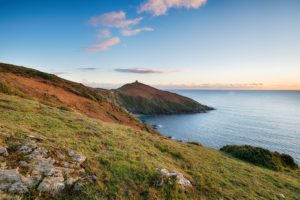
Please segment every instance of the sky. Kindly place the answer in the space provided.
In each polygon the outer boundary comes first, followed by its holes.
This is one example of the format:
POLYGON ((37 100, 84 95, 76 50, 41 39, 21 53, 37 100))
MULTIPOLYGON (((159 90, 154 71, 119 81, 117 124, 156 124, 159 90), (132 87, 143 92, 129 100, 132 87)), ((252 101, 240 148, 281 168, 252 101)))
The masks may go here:
POLYGON ((55 74, 63 78, 96 87, 114 88, 126 83, 137 80, 141 82, 163 88, 220 89, 300 89, 300 0, 108 0, 4 0, 0 0, 0 62, 15 64, 29 67, 55 74))

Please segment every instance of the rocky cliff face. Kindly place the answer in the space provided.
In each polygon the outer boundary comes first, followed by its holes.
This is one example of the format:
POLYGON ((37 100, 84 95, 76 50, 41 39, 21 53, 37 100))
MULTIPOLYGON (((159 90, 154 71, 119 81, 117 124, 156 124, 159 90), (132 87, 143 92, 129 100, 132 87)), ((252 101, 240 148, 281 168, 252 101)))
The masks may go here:
POLYGON ((139 114, 171 114, 194 113, 203 113, 214 109, 212 108, 201 104, 187 97, 182 96, 175 93, 160 90, 144 84, 137 82, 133 82, 135 83, 127 84, 118 89, 113 91, 113 95, 114 95, 118 103, 132 113, 139 114))

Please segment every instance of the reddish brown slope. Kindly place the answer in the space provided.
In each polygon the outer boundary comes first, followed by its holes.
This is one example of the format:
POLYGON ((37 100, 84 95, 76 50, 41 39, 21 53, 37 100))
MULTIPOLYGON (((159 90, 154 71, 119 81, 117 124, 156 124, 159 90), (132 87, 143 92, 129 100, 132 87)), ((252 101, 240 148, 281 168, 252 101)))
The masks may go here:
POLYGON ((2 87, 9 88, 13 91, 19 91, 15 94, 26 96, 28 98, 34 99, 46 104, 50 104, 54 106, 60 107, 63 109, 71 109, 79 112, 91 117, 99 119, 103 121, 129 125, 129 126, 141 129, 144 125, 118 106, 110 102, 104 97, 102 96, 93 89, 80 84, 65 80, 53 75, 37 71, 32 69, 6 64, 0 63, 0 83, 2 87))

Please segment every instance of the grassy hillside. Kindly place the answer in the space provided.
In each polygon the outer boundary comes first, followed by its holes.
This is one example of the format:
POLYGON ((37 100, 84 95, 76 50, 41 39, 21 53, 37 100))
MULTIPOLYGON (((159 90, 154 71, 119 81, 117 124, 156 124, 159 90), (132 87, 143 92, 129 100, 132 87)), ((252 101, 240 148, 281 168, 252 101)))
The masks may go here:
MULTIPOLYGON (((69 111, 24 98, 0 93, 0 139, 1 145, 9 146, 26 139, 26 136, 41 138, 38 144, 49 150, 56 148, 72 149, 86 156, 87 160, 83 166, 86 172, 98 176, 95 184, 86 185, 80 193, 65 193, 62 199, 284 199, 300 199, 300 171, 277 172, 255 166, 229 157, 219 151, 196 144, 177 142, 160 135, 131 128, 127 126, 104 122, 86 116, 77 112, 69 111), (158 171, 162 168, 179 172, 192 182, 193 188, 185 188, 173 181, 169 180, 158 171)), ((39 196, 33 189, 26 197, 30 199, 39 196)))
POLYGON ((157 89, 147 85, 137 82, 132 83, 124 85, 118 89, 113 91, 113 95, 118 103, 132 113, 141 114, 169 114, 192 113, 197 113, 206 112, 213 109, 209 107, 201 104, 189 98, 173 93, 157 89))
POLYGON ((112 102, 94 89, 83 85, 84 84, 77 83, 60 78, 52 74, 42 72, 29 68, 2 63, 0 63, 0 92, 11 94, 38 101, 45 104, 68 110, 73 110, 81 113, 93 118, 99 119, 103 121, 127 125, 139 129, 146 129, 145 125, 141 123, 122 108, 112 102))

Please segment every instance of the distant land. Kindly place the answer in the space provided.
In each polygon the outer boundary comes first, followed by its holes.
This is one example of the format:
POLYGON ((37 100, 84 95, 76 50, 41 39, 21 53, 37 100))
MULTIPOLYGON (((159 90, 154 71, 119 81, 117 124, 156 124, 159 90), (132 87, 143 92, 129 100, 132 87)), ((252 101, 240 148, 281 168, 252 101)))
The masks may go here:
MULTIPOLYGON (((204 113, 208 111, 213 110, 213 108, 201 104, 192 99, 173 93, 161 90, 155 88, 142 83, 137 81, 132 83, 125 85, 115 90, 111 90, 109 93, 109 97, 114 98, 116 102, 130 112, 136 114, 154 115, 161 114, 173 114, 196 113, 204 113)), ((103 92, 103 89, 99 89, 100 92, 103 92)))

